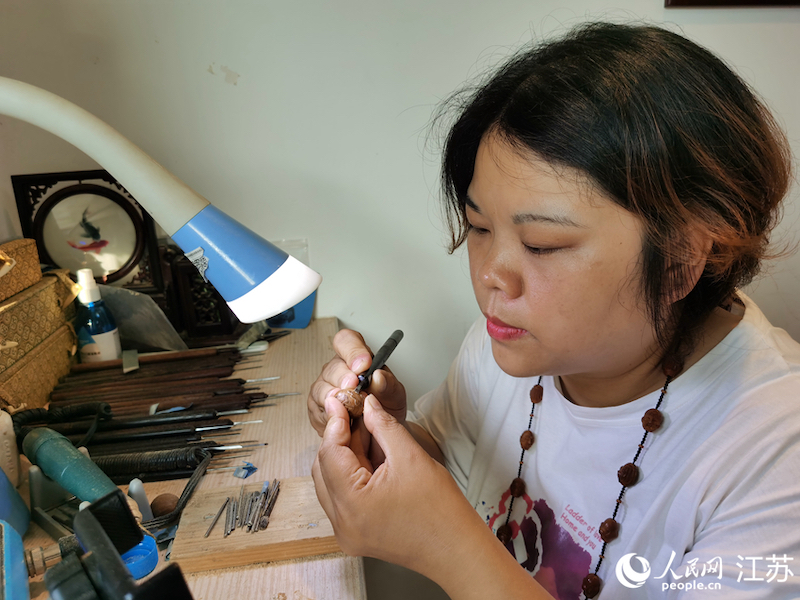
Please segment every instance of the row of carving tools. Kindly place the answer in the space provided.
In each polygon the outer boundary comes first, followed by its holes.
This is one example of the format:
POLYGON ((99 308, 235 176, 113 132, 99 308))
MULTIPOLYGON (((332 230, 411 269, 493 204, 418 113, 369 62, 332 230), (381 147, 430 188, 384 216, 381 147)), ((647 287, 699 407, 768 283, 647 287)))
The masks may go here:
POLYGON ((57 385, 51 394, 51 405, 62 406, 94 401, 103 401, 111 404, 117 417, 134 415, 149 414, 154 406, 157 413, 190 407, 214 410, 230 410, 247 408, 254 402, 263 401, 266 395, 253 385, 276 379, 271 377, 251 379, 233 377, 258 366, 258 357, 246 358, 240 351, 230 348, 221 348, 152 354, 147 362, 140 358, 139 369, 125 374, 118 368, 104 368, 105 363, 93 363, 100 366, 90 370, 84 368, 92 364, 76 366, 63 382, 57 385))
POLYGON ((117 483, 126 483, 134 478, 149 481, 190 477, 208 451, 214 456, 213 466, 218 468, 226 466, 225 460, 239 459, 265 443, 257 440, 242 440, 243 427, 262 421, 246 419, 251 408, 273 405, 267 400, 297 393, 271 394, 262 392, 258 386, 278 377, 247 379, 241 378, 247 370, 260 367, 260 357, 249 357, 234 348, 213 348, 145 355, 139 358, 139 369, 125 374, 114 361, 79 365, 52 391, 50 409, 35 409, 14 415, 19 437, 23 428, 45 426, 60 433, 76 445, 86 446, 93 460, 117 483))

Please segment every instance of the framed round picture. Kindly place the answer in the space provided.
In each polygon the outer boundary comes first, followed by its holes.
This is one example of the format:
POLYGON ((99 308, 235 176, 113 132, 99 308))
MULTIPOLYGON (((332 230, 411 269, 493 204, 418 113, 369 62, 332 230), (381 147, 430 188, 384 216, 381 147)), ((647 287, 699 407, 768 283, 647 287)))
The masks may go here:
POLYGON ((141 216, 128 200, 114 190, 98 185, 81 183, 63 188, 55 192, 44 201, 36 212, 33 224, 33 236, 36 241, 42 261, 69 270, 74 273, 83 268, 90 268, 99 281, 112 282, 123 277, 139 264, 145 252, 145 237, 144 226, 141 216))

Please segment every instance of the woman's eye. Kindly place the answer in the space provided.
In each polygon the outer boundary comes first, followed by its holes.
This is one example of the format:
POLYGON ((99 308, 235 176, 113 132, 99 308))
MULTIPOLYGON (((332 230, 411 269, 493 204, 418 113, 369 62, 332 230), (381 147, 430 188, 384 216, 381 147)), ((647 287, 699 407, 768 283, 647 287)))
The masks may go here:
POLYGON ((468 224, 469 228, 469 232, 474 233, 480 235, 487 233, 488 233, 488 229, 487 229, 470 224, 468 224))
POLYGON ((559 248, 544 248, 525 245, 526 251, 532 254, 537 255, 545 255, 550 254, 559 250, 559 248))

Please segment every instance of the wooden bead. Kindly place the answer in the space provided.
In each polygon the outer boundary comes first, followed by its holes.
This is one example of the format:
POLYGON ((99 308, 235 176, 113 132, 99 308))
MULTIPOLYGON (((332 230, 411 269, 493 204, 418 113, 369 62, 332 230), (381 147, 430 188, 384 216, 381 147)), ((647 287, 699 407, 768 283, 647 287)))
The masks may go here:
POLYGON ((607 543, 612 541, 618 537, 620 524, 612 518, 609 518, 602 522, 598 530, 598 532, 602 540, 607 543))
POLYGON ((507 545, 511 541, 512 533, 510 525, 504 524, 498 528, 496 535, 503 545, 507 545))
POLYGON ((532 446, 534 442, 534 435, 529 429, 523 432, 520 438, 520 443, 523 450, 529 450, 532 446))
POLYGON ((618 470, 618 479, 620 484, 626 487, 630 487, 636 484, 639 479, 639 467, 632 463, 627 463, 618 470))
POLYGON ((510 493, 514 498, 518 498, 525 494, 526 486, 525 482, 522 478, 516 477, 512 482, 510 486, 510 493))
POLYGON ((594 598, 599 592, 603 581, 595 574, 589 574, 583 579, 582 586, 582 590, 587 598, 594 598))
POLYGON ((662 372, 668 377, 672 378, 677 376, 683 369, 683 361, 679 358, 675 356, 668 356, 664 358, 662 365, 662 372))
POLYGON ((177 506, 179 499, 175 494, 168 493, 164 493, 155 497, 150 506, 154 517, 160 517, 169 514, 174 511, 177 506))
POLYGON ((662 413, 658 409, 652 408, 647 410, 642 418, 642 424, 644 429, 648 432, 654 432, 662 426, 664 418, 662 413))
POLYGON ((530 399, 533 404, 536 404, 541 402, 543 398, 543 388, 540 384, 536 384, 530 391, 530 399))

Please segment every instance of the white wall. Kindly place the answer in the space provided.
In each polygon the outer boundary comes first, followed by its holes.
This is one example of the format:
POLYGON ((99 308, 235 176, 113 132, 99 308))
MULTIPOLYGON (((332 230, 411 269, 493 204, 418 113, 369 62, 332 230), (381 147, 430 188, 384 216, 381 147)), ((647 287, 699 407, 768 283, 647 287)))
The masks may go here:
MULTIPOLYGON (((195 0, 0 0, 0 74, 38 85, 71 100, 111 124, 216 205, 269 239, 308 238, 311 265, 325 276, 318 297, 318 315, 337 315, 345 325, 361 330, 374 348, 396 327, 407 333, 391 362, 414 398, 440 381, 469 324, 477 317, 463 255, 447 256, 437 202, 437 147, 427 137, 427 127, 437 102, 470 77, 492 65, 520 43, 588 18, 639 19, 667 23, 720 54, 759 90, 782 119, 797 153, 800 133, 800 28, 800 9, 664 9, 662 0, 617 0, 615 9, 600 1, 460 0, 397 0, 393 2, 298 0, 290 2, 195 0)), ((59 140, 28 125, 0 116, 0 240, 20 236, 9 175, 97 168, 91 160, 59 140)), ((794 301, 800 290, 800 257, 796 256, 778 266, 753 292, 772 320, 800 339, 800 314, 794 301)), ((794 233, 799 217, 796 193, 790 201, 782 233, 794 233)))

